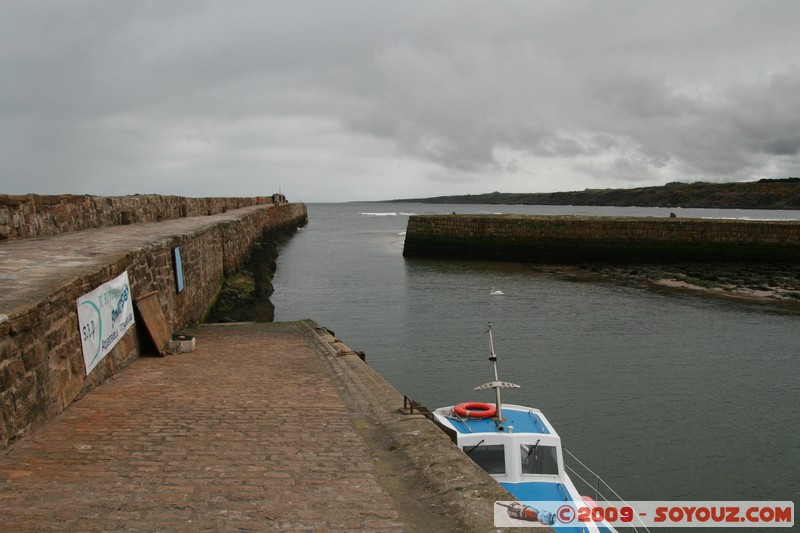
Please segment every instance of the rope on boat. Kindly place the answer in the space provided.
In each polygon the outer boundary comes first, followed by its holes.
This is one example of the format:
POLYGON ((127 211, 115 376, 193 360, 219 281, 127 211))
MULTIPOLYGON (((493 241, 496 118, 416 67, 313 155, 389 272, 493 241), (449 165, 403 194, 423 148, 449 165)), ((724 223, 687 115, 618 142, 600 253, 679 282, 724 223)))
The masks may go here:
POLYGON ((466 427, 469 433, 472 433, 472 430, 468 423, 468 419, 464 418, 459 415, 452 409, 446 413, 441 414, 446 418, 448 418, 462 422, 466 427))
MULTIPOLYGON (((606 481, 593 471, 576 456, 564 447, 562 447, 563 451, 566 453, 576 461, 599 481, 616 497, 617 501, 620 501, 626 505, 630 506, 627 501, 622 498, 606 481)), ((568 470, 582 481, 589 487, 593 486, 571 467, 565 463, 564 465, 568 470)), ((603 500, 608 501, 610 500, 600 493, 599 488, 595 488, 597 494, 601 496, 603 500)), ((642 523, 642 528, 649 533, 649 529, 642 523)), ((631 525, 635 532, 639 530, 635 526, 631 525)))

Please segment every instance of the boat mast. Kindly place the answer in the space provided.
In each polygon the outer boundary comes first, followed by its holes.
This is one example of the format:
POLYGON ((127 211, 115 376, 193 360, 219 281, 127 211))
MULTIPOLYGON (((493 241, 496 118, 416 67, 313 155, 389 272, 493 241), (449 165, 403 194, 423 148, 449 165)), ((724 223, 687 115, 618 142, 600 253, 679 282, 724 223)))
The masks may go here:
MULTIPOLYGON (((492 363, 495 383, 499 381, 497 366, 497 357, 494 350, 492 331, 492 325, 490 321, 488 324, 488 330, 490 349, 489 359, 492 363)), ((496 399, 496 405, 497 411, 496 415, 497 419, 501 421, 503 420, 501 410, 501 403, 500 386, 495 387, 496 399)))
POLYGON ((489 360, 492 362, 495 381, 478 386, 473 390, 480 390, 495 389, 496 399, 496 414, 494 418, 498 422, 503 422, 500 389, 503 388, 519 388, 519 385, 507 382, 503 382, 499 381, 497 366, 497 357, 494 350, 492 332, 492 325, 490 321, 488 324, 488 329, 490 348, 489 360))

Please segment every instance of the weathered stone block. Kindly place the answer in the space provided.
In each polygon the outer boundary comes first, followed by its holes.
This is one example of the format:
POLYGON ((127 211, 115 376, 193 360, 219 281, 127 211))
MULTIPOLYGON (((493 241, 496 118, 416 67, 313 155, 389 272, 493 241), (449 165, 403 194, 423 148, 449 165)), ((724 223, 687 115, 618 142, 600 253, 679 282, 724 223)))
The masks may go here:
POLYGON ((28 372, 21 377, 15 384, 12 390, 13 392, 14 407, 17 412, 28 408, 28 406, 36 404, 37 392, 37 382, 36 375, 32 372, 28 372))
POLYGON ((38 367, 42 366, 45 361, 47 353, 46 354, 45 346, 37 339, 28 337, 17 339, 18 343, 19 357, 23 364, 26 371, 34 370, 38 367))
POLYGON ((0 390, 5 390, 9 389, 24 378, 25 370, 21 360, 17 359, 7 359, 0 354, 0 390))

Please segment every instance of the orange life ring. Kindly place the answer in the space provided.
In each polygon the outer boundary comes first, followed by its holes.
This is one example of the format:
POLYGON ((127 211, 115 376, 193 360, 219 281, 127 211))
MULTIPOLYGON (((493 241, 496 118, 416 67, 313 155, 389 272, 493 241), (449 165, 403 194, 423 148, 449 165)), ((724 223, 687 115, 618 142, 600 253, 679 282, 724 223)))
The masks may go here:
POLYGON ((462 417, 483 418, 489 418, 495 416, 497 411, 496 405, 479 402, 464 402, 454 406, 454 413, 462 417))
POLYGON ((598 507, 598 505, 596 501, 592 498, 591 497, 582 495, 582 499, 592 508, 594 508, 598 507))

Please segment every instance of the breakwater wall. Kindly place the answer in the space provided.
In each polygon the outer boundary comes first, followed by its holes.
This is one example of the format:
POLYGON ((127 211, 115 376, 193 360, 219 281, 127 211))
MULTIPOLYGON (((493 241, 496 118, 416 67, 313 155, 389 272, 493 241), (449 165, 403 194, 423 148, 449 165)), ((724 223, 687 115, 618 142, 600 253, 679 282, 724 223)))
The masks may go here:
MULTIPOLYGON (((307 223, 307 212, 304 204, 263 204, 207 215, 176 218, 160 222, 110 226, 41 238, 13 239, 0 242, 0 447, 61 412, 80 395, 112 376, 149 349, 149 338, 137 314, 135 327, 123 335, 111 352, 86 376, 77 315, 76 300, 127 270, 132 300, 155 291, 170 332, 203 321, 218 294, 224 277, 234 272, 246 261, 255 242, 269 237, 270 233, 290 232, 307 223), (180 248, 185 290, 177 292, 173 249, 180 248)), ((220 198, 216 205, 227 205, 220 198)))
POLYGON ((707 219, 553 216, 497 215, 454 215, 416 215, 409 218, 403 254, 407 257, 419 257, 553 263, 607 262, 618 263, 705 261, 792 262, 800 260, 800 221, 762 221, 707 219))
POLYGON ((271 197, 208 198, 192 198, 176 196, 148 195, 119 196, 115 197, 83 195, 52 195, 46 196, 31 194, 27 195, 0 195, 0 240, 53 235, 93 228, 121 225, 224 213, 228 210, 267 203, 271 203, 271 197))

